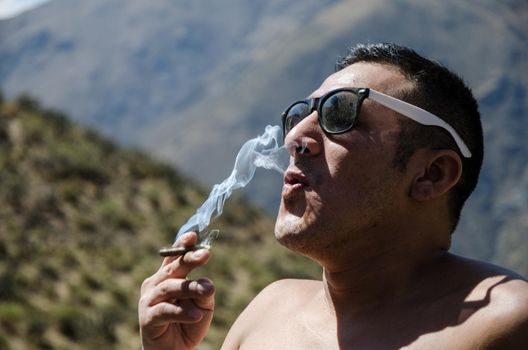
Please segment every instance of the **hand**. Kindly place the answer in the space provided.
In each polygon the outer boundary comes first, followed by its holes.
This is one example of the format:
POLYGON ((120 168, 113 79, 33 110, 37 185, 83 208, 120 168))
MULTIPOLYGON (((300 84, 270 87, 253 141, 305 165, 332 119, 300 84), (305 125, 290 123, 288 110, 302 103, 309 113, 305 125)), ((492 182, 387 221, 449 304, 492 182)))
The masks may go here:
MULTIPOLYGON (((211 253, 203 248, 180 257, 168 257, 164 259, 160 268, 155 274, 145 280, 142 285, 138 308, 139 320, 143 349, 168 349, 172 350, 191 349, 198 345, 205 336, 209 328, 213 316, 214 304, 214 286, 209 279, 187 280, 187 275, 196 267, 206 264, 211 253)), ((196 233, 190 232, 182 236, 174 245, 179 246, 192 246, 196 244, 198 238, 196 233)))

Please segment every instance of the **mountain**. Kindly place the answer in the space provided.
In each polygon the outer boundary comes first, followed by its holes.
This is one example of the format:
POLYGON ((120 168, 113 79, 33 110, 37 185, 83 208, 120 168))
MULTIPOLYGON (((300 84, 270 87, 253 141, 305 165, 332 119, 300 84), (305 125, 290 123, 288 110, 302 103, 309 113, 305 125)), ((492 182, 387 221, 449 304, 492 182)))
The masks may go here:
MULTIPOLYGON (((176 231, 203 201, 206 194, 204 190, 166 164, 153 159, 138 151, 120 147, 94 131, 71 123, 65 115, 55 110, 41 107, 34 99, 22 96, 15 101, 0 101, 0 349, 133 349, 139 347, 137 304, 141 282, 156 271, 162 261, 157 253, 158 249, 172 242, 176 231)), ((201 349, 218 349, 230 325, 255 294, 272 281, 288 276, 319 278, 321 270, 312 263, 281 248, 273 239, 273 222, 259 210, 239 198, 235 198, 227 204, 225 214, 211 225, 220 229, 220 236, 213 246, 211 259, 208 266, 200 269, 199 276, 213 276, 217 290, 217 310, 212 328, 201 349)))
MULTIPOLYGON (((465 210, 454 240, 454 252, 506 265, 528 276, 528 169, 528 131, 522 127, 527 122, 528 60, 528 4, 521 0, 471 2, 422 0, 368 1, 307 0, 300 3, 285 0, 157 1, 96 0, 81 2, 54 0, 33 11, 0 23, 0 83, 8 98, 26 90, 48 104, 63 109, 76 120, 118 140, 141 148, 176 165, 186 173, 205 183, 219 182, 229 174, 237 150, 244 141, 261 133, 266 124, 278 124, 281 110, 292 101, 313 91, 332 70, 335 59, 346 52, 346 47, 357 42, 392 41, 411 46, 426 56, 440 61, 462 75, 475 92, 480 104, 486 141, 486 156, 480 184, 465 210)), ((261 173, 243 194, 274 212, 278 197, 279 177, 261 173)))

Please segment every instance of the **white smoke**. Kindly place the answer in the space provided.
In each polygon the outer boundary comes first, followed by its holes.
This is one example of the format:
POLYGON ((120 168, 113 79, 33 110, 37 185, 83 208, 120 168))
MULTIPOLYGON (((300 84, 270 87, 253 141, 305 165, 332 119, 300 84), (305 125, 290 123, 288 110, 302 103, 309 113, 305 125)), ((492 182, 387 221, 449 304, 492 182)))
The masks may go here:
POLYGON ((191 218, 180 228, 176 237, 176 241, 183 233, 190 231, 203 232, 207 227, 213 217, 216 218, 222 214, 225 202, 231 195, 234 190, 245 187, 250 182, 254 175, 257 167, 274 170, 283 174, 288 164, 287 158, 284 146, 280 145, 283 135, 281 128, 278 126, 272 126, 268 125, 265 129, 264 134, 248 141, 243 145, 237 155, 231 175, 219 184, 214 185, 212 190, 207 199, 191 218))

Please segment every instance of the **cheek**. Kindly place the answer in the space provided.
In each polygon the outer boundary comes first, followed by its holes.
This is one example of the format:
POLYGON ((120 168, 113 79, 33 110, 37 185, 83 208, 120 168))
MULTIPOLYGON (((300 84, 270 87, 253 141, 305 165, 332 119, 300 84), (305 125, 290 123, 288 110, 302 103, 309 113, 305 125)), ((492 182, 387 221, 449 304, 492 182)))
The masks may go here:
POLYGON ((342 207, 343 203, 349 201, 357 189, 358 185, 362 182, 361 178, 361 174, 357 166, 354 165, 354 161, 345 155, 334 155, 332 162, 327 162, 327 176, 322 176, 320 186, 321 191, 318 192, 321 202, 328 204, 334 208, 334 204, 342 207))
POLYGON ((337 210, 351 206, 357 206, 361 202, 366 201, 385 181, 388 175, 388 170, 386 166, 387 159, 380 154, 374 155, 374 152, 369 152, 358 150, 354 152, 333 152, 332 156, 335 161, 327 162, 328 166, 328 179, 321 185, 325 188, 320 194, 323 202, 334 203, 331 207, 339 206, 331 210, 337 210))
POLYGON ((340 187, 345 186, 351 182, 362 173, 358 170, 365 166, 365 161, 369 161, 365 151, 359 150, 349 150, 344 147, 340 147, 336 145, 337 147, 330 148, 326 153, 328 174, 330 182, 335 184, 340 187))

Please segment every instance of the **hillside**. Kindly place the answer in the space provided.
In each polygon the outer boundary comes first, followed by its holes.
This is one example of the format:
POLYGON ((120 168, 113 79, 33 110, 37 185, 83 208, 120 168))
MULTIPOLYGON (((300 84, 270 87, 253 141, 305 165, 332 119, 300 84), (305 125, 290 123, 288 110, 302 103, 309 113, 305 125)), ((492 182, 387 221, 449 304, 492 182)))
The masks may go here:
MULTIPOLYGON (((175 232, 202 202, 207 192, 165 164, 154 160, 137 151, 121 148, 93 131, 71 123, 62 113, 41 107, 37 101, 22 95, 15 101, 0 101, 0 349, 133 349, 139 346, 136 303, 141 282, 158 268, 161 260, 157 254, 159 248, 172 242, 175 232)), ((201 349, 217 349, 234 317, 260 289, 271 281, 284 276, 320 277, 318 268, 301 258, 292 256, 273 241, 273 221, 242 200, 235 198, 229 201, 224 215, 212 225, 220 229, 220 237, 213 247, 213 256, 209 264, 197 273, 214 278, 217 288, 217 310, 213 327, 201 349)))
MULTIPOLYGON (((413 47, 425 56, 438 60, 462 75, 474 91, 480 105, 485 134, 486 152, 481 180, 466 208, 453 242, 454 251, 467 256, 501 264, 528 276, 528 130, 524 127, 528 121, 528 2, 521 0, 488 1, 376 0, 365 2, 341 0, 306 0, 299 4, 288 0, 160 1, 95 0, 79 2, 53 0, 45 5, 15 18, 0 22, 0 85, 10 99, 25 90, 38 97, 46 104, 66 111, 75 120, 94 127, 118 141, 139 147, 168 162, 199 181, 211 183, 221 180, 229 173, 234 155, 244 141, 261 133, 264 125, 278 123, 281 110, 292 101, 308 94, 332 71, 335 60, 348 46, 358 42, 392 41, 413 47)), ((243 195, 274 214, 278 199, 278 182, 259 175, 243 195)))

